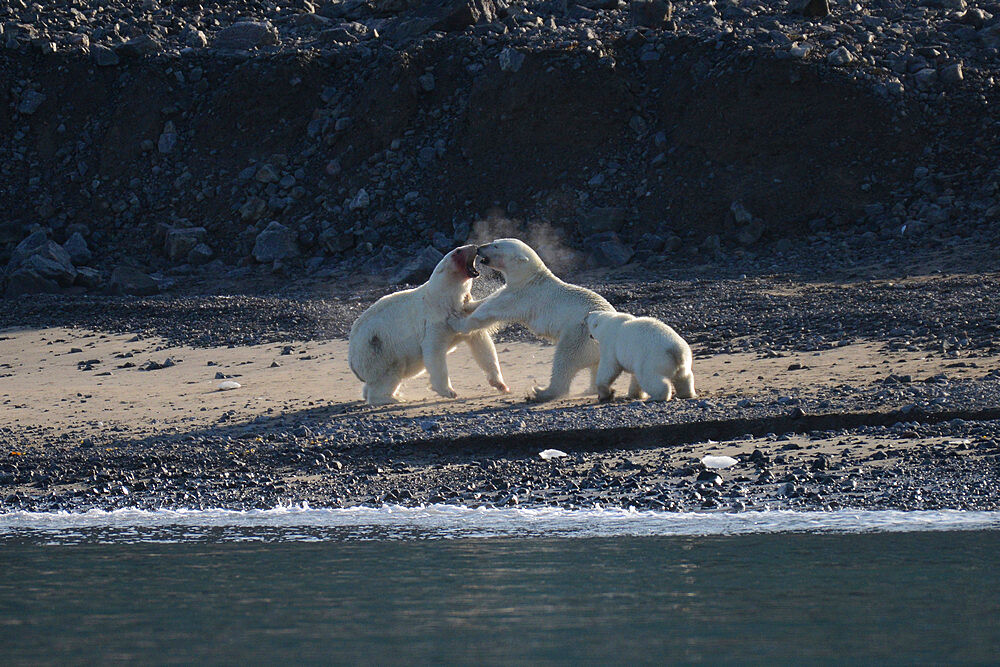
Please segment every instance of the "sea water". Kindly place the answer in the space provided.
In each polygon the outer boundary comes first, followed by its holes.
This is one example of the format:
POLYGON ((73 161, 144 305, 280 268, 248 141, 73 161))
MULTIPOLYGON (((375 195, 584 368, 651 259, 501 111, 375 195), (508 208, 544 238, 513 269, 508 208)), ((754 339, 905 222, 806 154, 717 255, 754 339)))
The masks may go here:
POLYGON ((1000 512, 807 512, 665 513, 622 510, 466 509, 459 507, 315 509, 302 506, 252 512, 183 510, 0 514, 0 655, 5 663, 133 661, 159 663, 226 662, 481 663, 846 662, 996 662, 1000 656, 1000 512))

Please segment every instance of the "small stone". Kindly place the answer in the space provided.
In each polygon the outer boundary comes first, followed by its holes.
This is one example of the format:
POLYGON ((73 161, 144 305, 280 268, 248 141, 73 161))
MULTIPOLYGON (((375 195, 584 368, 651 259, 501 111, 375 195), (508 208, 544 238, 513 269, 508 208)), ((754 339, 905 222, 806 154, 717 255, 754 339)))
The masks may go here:
POLYGON ((924 90, 931 88, 937 83, 938 78, 938 74, 936 70, 928 67, 920 70, 914 74, 914 79, 918 88, 924 90))
POLYGON ((644 27, 656 29, 662 28, 672 17, 672 3, 666 0, 632 0, 629 4, 629 12, 631 24, 636 27, 644 27))
POLYGON ((352 211, 363 209, 368 207, 370 203, 370 199, 367 191, 363 188, 361 188, 352 199, 349 204, 349 209, 352 211))
POLYGON ((426 92, 432 92, 435 88, 435 80, 433 74, 428 72, 418 77, 418 80, 422 90, 426 92))
POLYGON ((812 46, 807 43, 794 43, 789 48, 789 52, 791 56, 800 59, 806 58, 812 52, 812 46))
POLYGON ((939 76, 941 81, 948 84, 960 83, 964 78, 963 71, 963 67, 961 61, 947 65, 941 69, 939 76))

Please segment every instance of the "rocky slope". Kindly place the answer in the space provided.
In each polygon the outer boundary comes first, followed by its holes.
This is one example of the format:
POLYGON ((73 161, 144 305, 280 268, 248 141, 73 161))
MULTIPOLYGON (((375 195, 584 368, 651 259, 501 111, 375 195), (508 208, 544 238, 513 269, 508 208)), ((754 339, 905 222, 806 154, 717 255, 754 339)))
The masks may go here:
POLYGON ((418 280, 441 251, 472 238, 517 232, 539 246, 567 249, 576 267, 689 262, 692 254, 722 264, 766 268, 792 253, 878 256, 951 244, 994 245, 1000 206, 995 145, 1000 122, 996 113, 1000 4, 959 0, 844 2, 631 2, 604 0, 499 3, 492 0, 268 3, 167 1, 33 4, 15 0, 0 8, 0 261, 6 266, 5 293, 100 290, 141 295, 199 276, 243 281, 261 273, 337 279, 359 273, 399 281, 418 280))

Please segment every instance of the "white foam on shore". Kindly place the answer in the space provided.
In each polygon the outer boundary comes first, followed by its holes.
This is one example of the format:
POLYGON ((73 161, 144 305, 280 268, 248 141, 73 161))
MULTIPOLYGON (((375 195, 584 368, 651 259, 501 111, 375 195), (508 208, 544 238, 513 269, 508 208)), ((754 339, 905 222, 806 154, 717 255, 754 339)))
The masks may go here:
POLYGON ((1000 513, 948 510, 922 511, 869 511, 859 510, 817 511, 677 512, 643 511, 615 508, 570 510, 558 508, 515 509, 471 508, 448 505, 433 505, 411 508, 396 506, 320 509, 303 505, 251 511, 166 509, 156 510, 123 509, 111 511, 93 510, 82 512, 0 512, 0 541, 21 538, 58 542, 95 541, 99 542, 268 541, 306 541, 352 539, 439 539, 505 537, 612 537, 736 535, 799 532, 822 533, 845 533, 1000 530, 1000 513))

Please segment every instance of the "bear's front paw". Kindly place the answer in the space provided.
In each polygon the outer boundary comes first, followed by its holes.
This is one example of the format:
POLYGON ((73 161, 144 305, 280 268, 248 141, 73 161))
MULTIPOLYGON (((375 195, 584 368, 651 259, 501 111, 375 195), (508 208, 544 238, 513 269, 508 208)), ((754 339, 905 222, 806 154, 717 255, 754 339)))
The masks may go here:
POLYGON ((495 379, 493 380, 489 380, 489 384, 496 389, 502 393, 511 393, 509 387, 504 383, 502 379, 495 379))
POLYGON ((613 399, 615 393, 613 389, 607 389, 603 390, 599 388, 598 391, 598 401, 602 403, 609 402, 613 399))
POLYGON ((457 393, 450 387, 442 390, 435 389, 436 393, 445 398, 453 399, 457 397, 457 393))

